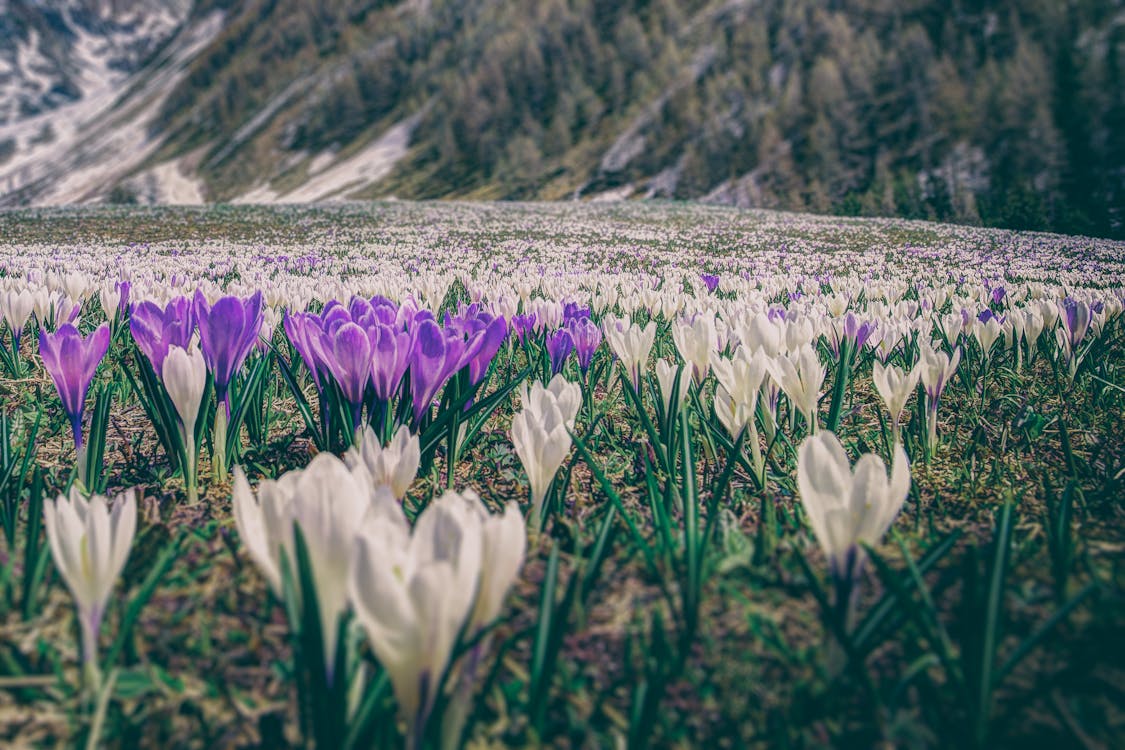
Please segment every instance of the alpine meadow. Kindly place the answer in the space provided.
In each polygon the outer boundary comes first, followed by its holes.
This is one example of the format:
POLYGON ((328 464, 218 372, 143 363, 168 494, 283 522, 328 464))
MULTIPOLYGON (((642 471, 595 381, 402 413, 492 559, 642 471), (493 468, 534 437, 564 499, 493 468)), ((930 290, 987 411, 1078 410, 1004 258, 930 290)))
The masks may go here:
POLYGON ((0 0, 0 747, 407 750, 718 748, 1113 748, 1125 740, 1125 109, 1125 4, 1120 0, 624 0, 0 0))

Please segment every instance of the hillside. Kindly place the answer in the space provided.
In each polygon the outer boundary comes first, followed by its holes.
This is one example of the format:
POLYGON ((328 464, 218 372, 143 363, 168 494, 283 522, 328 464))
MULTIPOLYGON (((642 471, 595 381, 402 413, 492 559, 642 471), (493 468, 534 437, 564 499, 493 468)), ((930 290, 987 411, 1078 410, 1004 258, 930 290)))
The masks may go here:
MULTIPOLYGON (((1111 236, 1125 232, 1125 2, 1018 2, 1014 0, 724 0, 547 0, 530 4, 513 0, 254 0, 240 3, 200 0, 153 50, 142 68, 122 75, 79 139, 44 136, 31 157, 26 124, 0 124, 0 205, 99 201, 180 202, 296 202, 375 197, 504 199, 625 198, 695 199, 733 205, 860 215, 890 215, 1111 236)), ((58 96, 39 105, 62 116, 74 101, 58 96)), ((146 4, 121 1, 104 5, 145 12, 146 4)), ((0 37, 24 38, 20 32, 0 25, 0 37)))

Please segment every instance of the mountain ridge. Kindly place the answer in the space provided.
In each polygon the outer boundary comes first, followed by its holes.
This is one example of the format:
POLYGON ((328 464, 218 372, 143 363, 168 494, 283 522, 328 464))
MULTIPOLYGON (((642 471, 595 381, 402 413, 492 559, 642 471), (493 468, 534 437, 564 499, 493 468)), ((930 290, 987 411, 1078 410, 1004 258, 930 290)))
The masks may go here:
POLYGON ((144 98, 143 155, 81 195, 57 188, 61 173, 12 186, 13 156, 0 154, 0 205, 85 201, 151 202, 332 200, 397 197, 478 199, 651 198, 706 200, 740 206, 933 219, 1114 236, 1125 233, 1125 106, 1114 93, 1125 83, 1125 3, 988 0, 840 0, 824 3, 801 0, 549 0, 529 5, 510 0, 420 1, 201 0, 193 5, 164 44, 193 52, 161 63, 158 53, 121 85, 135 90, 163 72, 165 86, 144 98), (210 19, 223 19, 196 48, 183 39, 210 19))

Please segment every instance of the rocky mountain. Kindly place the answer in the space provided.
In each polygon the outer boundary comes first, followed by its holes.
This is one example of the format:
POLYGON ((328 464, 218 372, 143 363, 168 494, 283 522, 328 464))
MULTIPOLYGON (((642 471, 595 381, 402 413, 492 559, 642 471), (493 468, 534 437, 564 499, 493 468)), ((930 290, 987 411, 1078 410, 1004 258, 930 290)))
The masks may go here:
POLYGON ((1125 227, 1125 0, 535 0, 21 0, 0 0, 0 206, 93 202, 307 202, 357 198, 682 199, 859 215, 893 215, 1120 236, 1125 227))

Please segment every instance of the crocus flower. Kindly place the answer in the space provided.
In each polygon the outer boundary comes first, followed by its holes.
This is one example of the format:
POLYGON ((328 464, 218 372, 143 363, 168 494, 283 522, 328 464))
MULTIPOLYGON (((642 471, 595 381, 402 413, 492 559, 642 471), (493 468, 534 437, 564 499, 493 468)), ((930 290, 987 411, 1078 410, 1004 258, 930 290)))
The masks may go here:
POLYGON ((601 330, 589 317, 578 319, 573 319, 568 323, 567 330, 572 338, 580 370, 584 376, 588 372, 594 354, 601 342, 603 337, 601 330))
POLYGON ((516 315, 512 317, 512 329, 521 345, 525 344, 528 334, 533 333, 538 322, 538 317, 536 313, 532 312, 528 314, 516 315))
POLYGON ((378 323, 368 330, 373 343, 371 380, 375 397, 380 401, 385 403, 390 401, 398 390, 410 362, 413 344, 413 337, 409 331, 401 330, 389 325, 378 323))
POLYGON ((487 313, 480 313, 477 319, 478 326, 483 326, 483 330, 479 335, 479 344, 468 360, 469 376, 469 383, 474 386, 482 381, 493 359, 502 345, 507 335, 508 329, 505 319, 501 316, 493 318, 487 313))
POLYGON ((582 394, 580 386, 576 383, 568 381, 561 373, 553 377, 546 386, 538 381, 533 381, 530 385, 526 382, 521 383, 518 391, 521 408, 527 408, 534 401, 545 399, 553 400, 559 408, 566 423, 572 428, 576 420, 582 401, 582 394))
POLYGON ((634 389, 639 389, 641 372, 645 367, 655 340, 656 324, 653 320, 642 328, 623 320, 607 317, 604 325, 606 337, 610 347, 628 373, 634 389))
POLYGON ((566 328, 561 328, 547 337, 546 346, 549 357, 552 376, 561 373, 567 359, 574 348, 574 340, 566 328))
POLYGON ((860 573, 864 557, 860 544, 874 545, 880 541, 898 513, 909 491, 911 478, 907 458, 901 445, 896 444, 893 467, 889 479, 883 460, 873 454, 863 455, 852 470, 842 444, 830 430, 805 439, 799 449, 797 475, 800 499, 815 535, 825 553, 833 578, 854 580, 860 573))
POLYGON ((467 344, 460 335, 448 336, 433 320, 423 319, 416 327, 414 348, 411 355, 410 372, 414 425, 419 425, 431 406, 438 391, 462 366, 467 344))
MULTIPOLYGON (((316 456, 305 469, 289 471, 277 480, 262 480, 255 497, 240 467, 235 467, 232 503, 240 538, 276 595, 282 596, 282 559, 292 566, 296 558, 294 527, 300 529, 307 548, 321 620, 325 661, 331 683, 340 620, 347 608, 347 577, 355 549, 354 541, 368 508, 383 496, 373 491, 364 472, 353 472, 339 459, 327 452, 316 456)), ((289 569, 292 580, 298 580, 297 570, 289 569)))
POLYGON ((68 496, 59 496, 57 500, 44 503, 44 521, 53 560, 76 603, 82 640, 82 656, 89 678, 96 684, 98 680, 97 655, 97 640, 103 616, 115 583, 127 559, 135 532, 137 514, 134 490, 119 494, 112 503, 103 496, 94 494, 87 501, 73 485, 68 496))
POLYGON ((542 506, 551 483, 570 449, 572 440, 569 430, 573 428, 574 417, 569 406, 570 400, 561 390, 558 394, 536 383, 522 398, 523 408, 514 416, 512 424, 512 441, 523 466, 528 475, 532 508, 530 518, 533 525, 537 527, 541 520, 542 506))
POLYGON ((151 301, 144 301, 133 305, 129 318, 130 332, 139 349, 146 355, 155 373, 159 376, 162 371, 164 358, 171 346, 186 348, 192 337, 195 327, 195 313, 191 302, 186 296, 171 299, 163 309, 151 301))
POLYGON ((893 442, 898 443, 900 417, 906 403, 915 389, 922 372, 918 366, 906 372, 893 365, 884 365, 876 360, 873 365, 873 380, 876 390, 886 406, 891 417, 893 442))
POLYGON ((283 317, 282 324, 287 337, 308 369, 318 394, 322 391, 321 370, 324 365, 317 355, 318 348, 313 343, 313 337, 322 332, 320 317, 312 313, 303 312, 291 313, 287 310, 283 317))
POLYGON ((346 579, 353 608, 375 655, 389 675, 401 715, 408 728, 408 747, 418 747, 459 636, 477 601, 484 555, 481 516, 468 507, 463 496, 449 492, 427 505, 410 534, 401 524, 369 523, 356 541, 354 559, 346 579))
POLYGON ((24 327, 33 313, 35 302, 35 297, 29 289, 25 288, 19 291, 7 290, 0 293, 0 315, 8 325, 12 336, 12 350, 18 356, 19 347, 24 327))
POLYGON ((420 462, 420 444, 417 436, 412 434, 407 426, 403 425, 397 431, 389 444, 384 447, 379 440, 370 426, 366 428, 359 442, 347 451, 344 457, 345 462, 353 472, 361 466, 365 469, 373 487, 385 486, 390 489, 394 497, 400 501, 404 498, 417 473, 420 462))
POLYGON ((700 277, 709 292, 714 293, 719 284, 719 276, 706 273, 701 273, 700 277))
POLYGON ((339 386, 344 397, 352 409, 353 431, 359 427, 365 392, 371 378, 373 343, 367 331, 355 323, 347 322, 330 332, 322 333, 322 345, 327 368, 339 386))
POLYGON ((196 457, 195 426, 206 386, 207 370, 201 353, 194 345, 186 350, 176 346, 170 347, 163 364, 162 382, 180 418, 180 431, 185 457, 184 475, 189 501, 194 502, 197 498, 197 491, 195 473, 196 457))
POLYGON ((1091 322, 1091 309, 1088 304, 1070 297, 1065 297, 1058 305, 1061 328, 1058 340, 1068 361, 1073 359, 1075 353, 1085 337, 1091 322))
POLYGON ((128 309, 131 284, 127 281, 118 281, 104 284, 99 291, 99 300, 104 314, 109 322, 115 322, 123 317, 128 309))
POLYGON ((59 394, 71 425, 76 448, 80 455, 83 447, 82 420, 87 393, 98 365, 108 350, 110 335, 109 325, 104 324, 84 339, 72 324, 64 324, 55 332, 40 331, 40 354, 59 394))
POLYGON ((993 346, 1003 331, 1000 319, 989 310, 984 310, 980 314, 972 329, 973 334, 982 350, 982 357, 987 360, 993 346))
POLYGON ((527 544, 526 525, 516 501, 509 501, 500 515, 489 514, 477 495, 471 491, 465 491, 460 494, 481 520, 482 546, 482 563, 475 601, 468 623, 467 637, 472 638, 498 618, 501 612, 504 599, 516 579, 523 564, 527 544))
POLYGON ((952 358, 942 351, 936 351, 922 340, 919 344, 919 360, 916 366, 920 373, 920 379, 926 392, 927 402, 928 446, 931 451, 936 447, 937 412, 940 399, 946 386, 956 370, 961 358, 961 348, 955 349, 952 358))
POLYGON ((796 351, 771 360, 771 375, 789 399, 793 408, 801 413, 809 427, 810 433, 817 432, 817 408, 820 392, 827 370, 820 362, 815 351, 810 345, 806 344, 796 351))
POLYGON ((710 362, 717 349, 717 335, 714 316, 701 314, 689 323, 685 322, 672 326, 673 341, 680 355, 686 363, 691 365, 693 380, 698 387, 708 375, 710 368, 710 362))
MULTIPOLYGON (((673 389, 677 378, 683 370, 683 366, 664 359, 657 359, 655 368, 656 376, 665 414, 669 413, 672 405, 673 389)), ((686 401, 689 393, 681 378, 679 389, 677 405, 682 406, 686 401)))
POLYGON ((262 297, 260 290, 246 300, 233 296, 222 297, 211 306, 201 291, 197 291, 194 298, 194 313, 198 324, 201 346, 205 361, 214 378, 217 401, 221 402, 229 417, 230 407, 228 389, 231 381, 257 342, 261 327, 262 297))
MULTIPOLYGON (((714 367, 719 386, 716 391, 715 404, 716 414, 733 437, 737 437, 742 430, 752 425, 762 385, 769 375, 770 361, 761 349, 756 349, 751 355, 745 347, 740 346, 731 360, 717 358, 714 367)), ((757 440, 755 431, 753 441, 757 440)))
POLYGON ((780 353, 784 345, 785 329, 784 324, 778 321, 773 309, 767 314, 759 312, 737 331, 741 344, 751 352, 761 348, 766 356, 775 357, 780 353))

